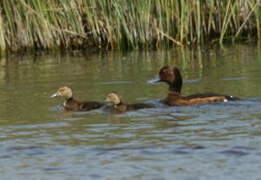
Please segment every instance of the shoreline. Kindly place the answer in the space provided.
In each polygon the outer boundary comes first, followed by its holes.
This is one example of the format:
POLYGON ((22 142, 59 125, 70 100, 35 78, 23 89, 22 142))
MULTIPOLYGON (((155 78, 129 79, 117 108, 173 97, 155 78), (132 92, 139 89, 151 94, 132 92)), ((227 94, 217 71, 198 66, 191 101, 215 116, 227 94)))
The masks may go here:
POLYGON ((0 1, 0 10, 0 53, 6 51, 62 49, 102 49, 106 50, 119 49, 157 49, 161 47, 169 47, 176 46, 180 47, 199 46, 206 44, 221 44, 224 42, 233 42, 256 41, 260 40, 261 29, 260 25, 261 19, 261 2, 256 0, 238 1, 233 2, 229 0, 223 1, 214 0, 210 2, 196 1, 180 2, 172 0, 147 1, 143 2, 135 1, 108 1, 104 0, 96 1, 79 1, 75 0, 50 2, 43 0, 29 2, 22 0, 15 3, 11 1, 0 1))

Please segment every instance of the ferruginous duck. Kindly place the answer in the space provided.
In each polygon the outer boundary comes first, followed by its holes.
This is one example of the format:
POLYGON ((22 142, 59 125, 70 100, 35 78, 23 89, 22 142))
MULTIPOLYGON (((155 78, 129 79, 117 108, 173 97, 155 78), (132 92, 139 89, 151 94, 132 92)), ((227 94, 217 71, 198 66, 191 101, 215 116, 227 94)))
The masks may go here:
POLYGON ((180 71, 177 67, 173 66, 165 65, 167 66, 162 67, 159 72, 159 78, 156 82, 164 82, 168 84, 169 86, 169 92, 167 96, 163 101, 163 103, 168 105, 171 106, 184 106, 198 104, 204 103, 219 102, 224 102, 236 100, 239 100, 239 98, 232 96, 213 93, 200 94, 196 94, 188 96, 183 96, 181 93, 182 86, 183 82, 182 77, 180 71))

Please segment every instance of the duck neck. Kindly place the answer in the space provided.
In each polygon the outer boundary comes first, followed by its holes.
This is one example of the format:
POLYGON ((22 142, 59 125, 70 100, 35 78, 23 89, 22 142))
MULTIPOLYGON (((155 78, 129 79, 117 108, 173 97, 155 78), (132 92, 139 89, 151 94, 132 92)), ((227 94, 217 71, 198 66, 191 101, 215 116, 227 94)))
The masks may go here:
POLYGON ((123 105, 123 102, 121 101, 118 103, 113 105, 114 108, 116 108, 121 105, 123 105))
POLYGON ((172 83, 168 83, 169 85, 169 91, 180 93, 181 93, 182 85, 182 80, 180 80, 172 83))
POLYGON ((174 76, 173 74, 173 79, 168 81, 167 84, 168 82, 169 87, 169 91, 180 93, 181 93, 182 86, 183 82, 181 74, 178 68, 174 68, 173 70, 174 76))
POLYGON ((73 97, 67 97, 64 102, 63 105, 65 106, 71 101, 73 101, 73 97))
POLYGON ((67 96, 66 101, 70 101, 73 100, 73 97, 68 97, 67 96))

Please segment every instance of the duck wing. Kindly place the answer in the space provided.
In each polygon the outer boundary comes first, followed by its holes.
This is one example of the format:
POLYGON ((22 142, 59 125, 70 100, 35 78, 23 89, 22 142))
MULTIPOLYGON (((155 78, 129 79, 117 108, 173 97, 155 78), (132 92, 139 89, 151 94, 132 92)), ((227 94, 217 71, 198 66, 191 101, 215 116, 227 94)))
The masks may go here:
POLYGON ((84 102, 80 104, 80 110, 82 111, 86 111, 100 108, 101 107, 105 104, 103 103, 94 101, 90 101, 88 102, 84 102))
POLYGON ((202 98, 217 97, 223 97, 229 101, 241 100, 240 99, 240 98, 233 96, 220 94, 214 93, 203 93, 205 94, 201 93, 203 94, 195 94, 187 96, 184 97, 187 99, 202 98))

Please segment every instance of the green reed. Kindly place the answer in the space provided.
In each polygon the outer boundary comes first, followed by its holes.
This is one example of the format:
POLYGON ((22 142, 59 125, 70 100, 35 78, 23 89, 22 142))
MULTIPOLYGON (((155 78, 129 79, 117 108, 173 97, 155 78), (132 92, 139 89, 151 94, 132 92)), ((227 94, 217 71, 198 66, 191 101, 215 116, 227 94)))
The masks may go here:
POLYGON ((81 48, 94 47, 111 49, 136 48, 156 48, 163 45, 172 45, 181 46, 217 42, 221 43, 225 40, 233 41, 239 39, 260 39, 261 35, 260 21, 261 19, 261 0, 143 0, 47 0, 0 0, 0 50, 40 49, 63 48, 81 48))

